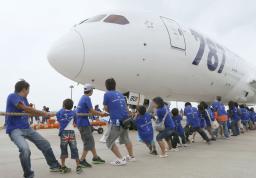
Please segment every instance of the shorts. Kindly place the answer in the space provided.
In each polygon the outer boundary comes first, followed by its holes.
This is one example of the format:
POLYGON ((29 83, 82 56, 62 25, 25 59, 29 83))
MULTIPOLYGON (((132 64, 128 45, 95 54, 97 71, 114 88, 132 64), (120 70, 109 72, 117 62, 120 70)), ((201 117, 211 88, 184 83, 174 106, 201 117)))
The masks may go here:
POLYGON ((83 141, 84 147, 83 149, 87 151, 90 151, 95 148, 95 143, 94 138, 92 134, 92 127, 90 126, 87 126, 83 127, 78 127, 78 129, 79 129, 82 141, 83 141))
POLYGON ((68 146, 70 147, 71 153, 71 158, 74 159, 79 159, 78 149, 77 148, 77 144, 75 134, 76 133, 72 130, 64 130, 60 135, 60 142, 61 154, 60 158, 68 158, 68 146))
POLYGON ((131 142, 129 136, 128 132, 130 131, 127 129, 122 128, 124 127, 111 125, 109 132, 106 138, 106 144, 109 149, 112 149, 113 145, 114 145, 116 140, 119 138, 119 143, 122 144, 127 144, 131 142))

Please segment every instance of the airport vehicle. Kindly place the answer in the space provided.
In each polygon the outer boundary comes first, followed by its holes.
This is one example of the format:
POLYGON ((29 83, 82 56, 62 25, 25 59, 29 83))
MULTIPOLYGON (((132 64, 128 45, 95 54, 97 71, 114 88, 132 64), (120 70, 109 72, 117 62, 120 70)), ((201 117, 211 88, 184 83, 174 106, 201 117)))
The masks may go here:
POLYGON ((52 46, 48 54, 48 61, 59 73, 76 82, 83 84, 87 82, 91 82, 95 85, 97 89, 105 90, 104 82, 106 78, 113 77, 117 82, 119 91, 133 93, 128 98, 130 103, 143 103, 145 98, 149 99, 155 96, 162 96, 165 100, 188 101, 213 101, 216 96, 222 96, 224 103, 231 99, 239 102, 250 103, 255 103, 256 99, 256 82, 254 66, 224 47, 196 31, 183 26, 171 18, 147 13, 127 12, 111 11, 87 19, 76 25, 65 35, 52 46))

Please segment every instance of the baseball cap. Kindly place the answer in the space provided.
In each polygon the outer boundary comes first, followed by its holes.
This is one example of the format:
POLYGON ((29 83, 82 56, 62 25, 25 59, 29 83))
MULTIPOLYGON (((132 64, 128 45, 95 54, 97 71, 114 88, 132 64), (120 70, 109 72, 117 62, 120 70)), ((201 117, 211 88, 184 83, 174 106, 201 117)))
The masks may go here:
POLYGON ((84 85, 84 91, 87 91, 85 92, 90 91, 96 88, 91 84, 88 83, 84 85))

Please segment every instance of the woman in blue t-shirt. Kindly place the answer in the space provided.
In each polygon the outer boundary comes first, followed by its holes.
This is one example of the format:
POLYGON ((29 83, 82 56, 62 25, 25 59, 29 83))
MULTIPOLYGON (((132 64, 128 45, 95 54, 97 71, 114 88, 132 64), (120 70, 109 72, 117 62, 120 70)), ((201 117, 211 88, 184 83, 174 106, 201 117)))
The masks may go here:
POLYGON ((169 147, 171 147, 173 151, 180 151, 176 148, 177 146, 177 140, 172 138, 177 138, 178 136, 178 135, 175 130, 175 126, 174 122, 172 118, 168 107, 161 97, 157 97, 153 99, 153 107, 156 108, 156 114, 158 118, 158 123, 161 123, 164 119, 164 129, 163 131, 159 131, 158 136, 157 134, 156 139, 161 149, 161 152, 160 157, 163 158, 168 157, 168 155, 166 152, 167 148, 166 150, 165 144, 163 140, 165 139, 169 145, 169 147), (170 145, 170 139, 171 141, 171 146, 170 145))
POLYGON ((214 119, 214 114, 212 110, 208 105, 206 102, 202 101, 201 103, 200 101, 200 104, 202 108, 205 116, 204 117, 205 119, 206 129, 211 137, 211 140, 215 141, 216 140, 216 136, 215 135, 217 131, 217 129, 213 130, 212 127, 212 122, 214 122, 215 118, 214 119))
POLYGON ((140 138, 146 145, 149 149, 150 150, 150 154, 157 155, 156 146, 155 147, 154 137, 153 139, 154 133, 151 118, 152 118, 150 114, 146 112, 146 107, 144 106, 138 106, 137 109, 137 115, 135 118, 135 124, 137 128, 138 134, 140 138))

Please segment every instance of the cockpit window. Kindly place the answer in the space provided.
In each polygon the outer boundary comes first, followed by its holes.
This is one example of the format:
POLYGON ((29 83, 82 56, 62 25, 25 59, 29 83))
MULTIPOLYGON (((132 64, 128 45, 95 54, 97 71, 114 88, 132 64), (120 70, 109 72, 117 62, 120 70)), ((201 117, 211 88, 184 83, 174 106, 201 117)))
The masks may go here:
POLYGON ((80 23, 80 24, 84 23, 95 22, 101 21, 105 16, 106 18, 106 14, 100 14, 102 15, 98 15, 85 20, 81 22, 80 23))
POLYGON ((104 19, 104 22, 109 23, 113 23, 123 25, 129 24, 129 22, 126 17, 119 15, 110 15, 104 19))

